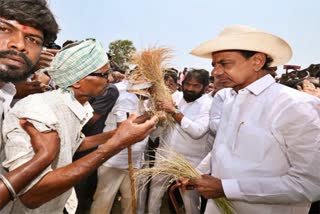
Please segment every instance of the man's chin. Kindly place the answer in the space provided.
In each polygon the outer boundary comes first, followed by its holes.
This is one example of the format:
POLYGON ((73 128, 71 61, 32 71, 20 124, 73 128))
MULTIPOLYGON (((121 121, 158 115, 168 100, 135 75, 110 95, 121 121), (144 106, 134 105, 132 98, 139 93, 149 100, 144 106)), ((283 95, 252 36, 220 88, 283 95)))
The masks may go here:
POLYGON ((7 70, 1 69, 1 65, 0 67, 0 80, 4 82, 18 82, 24 80, 26 80, 33 72, 31 70, 27 72, 24 72, 19 69, 10 69, 12 70, 6 69, 7 70))
POLYGON ((220 83, 223 87, 224 88, 232 88, 237 85, 229 81, 224 81, 226 82, 219 82, 219 85, 220 83))

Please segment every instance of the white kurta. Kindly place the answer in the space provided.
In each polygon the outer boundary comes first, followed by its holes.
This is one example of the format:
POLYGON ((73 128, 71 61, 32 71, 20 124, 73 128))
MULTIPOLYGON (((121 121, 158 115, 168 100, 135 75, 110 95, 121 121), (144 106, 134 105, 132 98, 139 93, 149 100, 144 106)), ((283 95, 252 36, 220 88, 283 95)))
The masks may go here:
MULTIPOLYGON (((172 127, 170 127, 162 132, 160 136, 160 143, 159 148, 167 147, 171 150, 176 152, 185 157, 185 158, 192 166, 196 167, 206 155, 210 152, 212 145, 207 140, 209 133, 209 112, 211 105, 212 97, 206 94, 202 96, 193 102, 187 103, 183 98, 183 94, 179 93, 172 97, 178 108, 182 113, 184 115, 181 121, 181 124, 177 123, 172 127)), ((168 180, 161 176, 152 178, 150 187, 149 202, 148 206, 149 208, 149 213, 160 213, 160 210, 163 193, 167 190, 168 180)), ((187 191, 181 195, 184 203, 185 207, 187 213, 199 213, 199 193, 195 191, 187 191)), ((162 154, 166 156, 168 154, 162 154)))
MULTIPOLYGON (((0 82, 0 116, 1 114, 0 121, 0 135, 1 133, 0 140, 0 172, 1 174, 5 174, 7 172, 2 166, 2 162, 4 161, 5 157, 4 148, 3 150, 2 128, 3 118, 9 110, 10 108, 10 104, 13 99, 14 95, 16 94, 16 90, 14 85, 11 83, 6 83, 0 82)), ((9 202, 0 212, 7 213, 10 211, 13 203, 11 202, 9 202)))
MULTIPOLYGON (((238 92, 231 91, 231 96, 224 101, 222 117, 212 151, 212 175, 222 179, 222 184, 226 195, 232 202, 237 212, 246 214, 255 213, 263 213, 300 214, 308 212, 311 201, 320 199, 320 99, 276 83, 271 76, 267 75, 238 92)), ((210 203, 207 213, 215 213, 215 207, 210 203)))
MULTIPOLYGON (((143 105, 143 102, 139 100, 139 99, 134 93, 130 93, 124 90, 122 90, 114 106, 108 116, 105 122, 105 126, 103 131, 106 132, 117 128, 117 123, 121 123, 127 119, 127 113, 137 112, 139 116, 144 113, 145 109, 143 105)), ((133 168, 141 168, 144 157, 143 157, 147 142, 149 141, 147 136, 145 139, 131 146, 132 148, 132 152, 133 168)), ((103 165, 109 167, 114 167, 122 169, 128 169, 128 149, 124 149, 106 161, 103 165)))
POLYGON ((212 144, 208 144, 207 142, 209 127, 209 113, 211 105, 212 99, 213 98, 206 94, 194 101, 195 102, 188 103, 183 99, 183 95, 179 96, 176 96, 174 101, 176 104, 179 110, 183 113, 184 117, 181 121, 181 125, 176 123, 174 127, 166 130, 161 134, 161 140, 160 147, 167 146, 173 151, 177 152, 185 157, 195 168, 208 153, 211 149, 212 144))

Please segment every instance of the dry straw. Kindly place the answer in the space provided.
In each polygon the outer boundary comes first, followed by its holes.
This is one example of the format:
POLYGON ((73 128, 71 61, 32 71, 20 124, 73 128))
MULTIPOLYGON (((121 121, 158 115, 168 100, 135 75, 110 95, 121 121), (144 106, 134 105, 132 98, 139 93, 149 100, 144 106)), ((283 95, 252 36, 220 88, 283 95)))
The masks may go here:
MULTIPOLYGON (((181 155, 167 148, 158 148, 156 153, 156 159, 153 161, 146 161, 155 165, 151 168, 147 168, 136 171, 134 175, 137 179, 145 177, 149 177, 148 182, 154 177, 160 175, 166 178, 172 182, 177 180, 181 177, 191 179, 198 179, 202 177, 191 164, 181 155)), ((233 208, 231 202, 224 198, 218 198, 213 200, 221 212, 225 214, 230 214, 234 213, 233 208)))
POLYGON ((135 54, 132 57, 131 63, 137 66, 137 69, 134 70, 132 74, 130 74, 131 78, 138 79, 142 76, 152 83, 152 87, 150 91, 149 91, 151 95, 150 99, 151 107, 150 109, 152 113, 158 115, 160 119, 160 125, 168 126, 174 123, 174 120, 170 114, 166 112, 157 110, 156 105, 157 101, 162 101, 172 99, 171 94, 168 88, 165 84, 164 79, 164 71, 168 66, 168 61, 172 56, 172 50, 168 48, 162 48, 149 48, 135 54))

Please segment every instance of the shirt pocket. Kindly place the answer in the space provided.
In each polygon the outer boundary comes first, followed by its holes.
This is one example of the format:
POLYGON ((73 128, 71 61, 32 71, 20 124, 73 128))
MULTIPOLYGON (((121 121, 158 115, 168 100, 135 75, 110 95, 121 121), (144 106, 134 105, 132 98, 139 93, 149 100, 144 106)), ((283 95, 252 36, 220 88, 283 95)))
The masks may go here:
POLYGON ((268 153, 272 141, 271 136, 271 132, 269 135, 267 132, 264 128, 256 127, 256 126, 240 124, 237 133, 235 143, 233 146, 233 153, 238 156, 240 157, 240 159, 245 161, 258 163, 263 161, 268 153))

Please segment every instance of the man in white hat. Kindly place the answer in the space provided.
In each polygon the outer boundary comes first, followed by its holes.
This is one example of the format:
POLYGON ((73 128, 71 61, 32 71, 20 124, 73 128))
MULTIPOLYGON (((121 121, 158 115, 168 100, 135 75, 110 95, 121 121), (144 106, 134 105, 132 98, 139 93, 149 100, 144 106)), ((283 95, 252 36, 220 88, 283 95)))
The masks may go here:
MULTIPOLYGON (((250 27, 237 25, 225 28, 219 36, 200 45, 192 51, 193 55, 212 59, 213 71, 215 77, 226 87, 232 88, 231 95, 224 101, 222 115, 212 151, 211 166, 211 176, 205 175, 200 179, 190 181, 182 179, 184 189, 187 185, 191 185, 207 198, 212 199, 224 197, 231 201, 236 213, 267 213, 296 214, 308 213, 311 202, 320 199, 320 136, 320 101, 315 97, 300 92, 277 83, 267 71, 270 66, 278 66, 288 62, 292 54, 290 46, 282 39, 273 35, 250 27)), ((209 200, 206 213, 219 213, 219 209, 209 200)))

